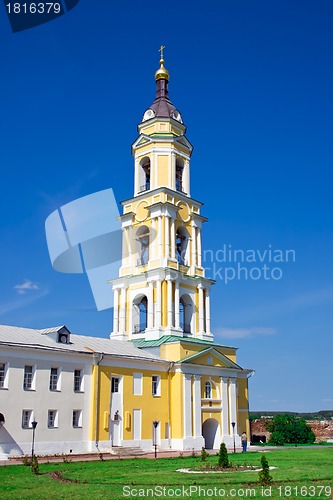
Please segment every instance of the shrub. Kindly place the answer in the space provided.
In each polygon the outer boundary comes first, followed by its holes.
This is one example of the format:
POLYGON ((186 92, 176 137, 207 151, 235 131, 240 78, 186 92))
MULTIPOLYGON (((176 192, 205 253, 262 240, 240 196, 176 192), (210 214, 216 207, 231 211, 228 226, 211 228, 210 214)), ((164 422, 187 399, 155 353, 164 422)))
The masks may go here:
POLYGON ((265 455, 263 454, 262 453, 261 460, 261 465, 262 469, 263 470, 259 471, 259 480, 262 486, 263 485, 268 485, 271 483, 272 479, 272 478, 269 473, 269 466, 268 461, 265 455))
POLYGON ((271 436, 268 443, 276 446, 283 446, 285 443, 285 438, 283 434, 279 431, 274 431, 271 435, 271 436))
POLYGON ((202 447, 201 454, 201 461, 205 461, 207 457, 207 453, 204 447, 202 447))
POLYGON ((283 435, 284 443, 291 443, 300 444, 313 443, 315 440, 315 436, 310 426, 306 422, 304 418, 299 418, 294 415, 288 414, 279 414, 275 415, 272 421, 266 423, 267 430, 273 433, 278 432, 283 435))
POLYGON ((32 463, 31 468, 32 472, 36 475, 40 474, 39 473, 39 466, 38 459, 36 455, 33 455, 32 463))
POLYGON ((229 463, 228 454, 225 444, 225 443, 222 442, 220 446, 218 462, 219 467, 225 468, 229 467, 229 463))
POLYGON ((23 465, 27 466, 31 466, 32 464, 30 456, 26 455, 25 455, 22 460, 23 464, 23 465))

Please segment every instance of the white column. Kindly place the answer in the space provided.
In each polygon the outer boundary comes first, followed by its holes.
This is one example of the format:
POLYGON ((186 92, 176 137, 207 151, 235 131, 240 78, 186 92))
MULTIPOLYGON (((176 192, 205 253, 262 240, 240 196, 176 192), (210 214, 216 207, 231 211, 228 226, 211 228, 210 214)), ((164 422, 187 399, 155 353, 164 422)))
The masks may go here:
POLYGON ((133 263, 133 252, 132 248, 133 244, 133 227, 131 224, 128 228, 128 247, 129 261, 129 265, 132 271, 133 263))
POLYGON ((183 174, 183 184, 185 193, 189 196, 190 196, 190 175, 189 160, 186 160, 185 162, 183 174))
POLYGON ((170 220, 169 216, 166 216, 164 220, 165 224, 165 256, 167 260, 170 256, 170 220))
POLYGON ((211 328, 210 309, 210 289, 208 288, 205 289, 206 293, 205 303, 206 321, 206 325, 205 330, 208 334, 209 333, 211 332, 211 328))
POLYGON ((199 312, 198 310, 199 318, 199 332, 204 332, 204 301, 203 288, 202 284, 199 284, 198 286, 199 300, 199 312))
POLYGON ((153 216, 151 224, 152 230, 152 234, 150 243, 152 255, 152 257, 150 258, 155 259, 156 257, 156 246, 157 242, 156 238, 157 234, 156 227, 156 218, 154 217, 153 216))
POLYGON ((201 398, 201 375, 195 375, 194 378, 193 404, 194 426, 194 437, 201 437, 202 433, 202 429, 201 398))
POLYGON ((171 154, 171 187, 174 191, 175 190, 176 184, 176 156, 174 151, 172 151, 171 154))
POLYGON ((162 215, 158 216, 158 254, 158 258, 163 258, 162 245, 162 215))
POLYGON ((158 154, 157 156, 156 152, 153 152, 151 156, 150 178, 150 188, 151 190, 156 188, 158 184, 158 154))
POLYGON ((153 301, 153 281, 150 281, 148 284, 148 315, 147 328, 149 329, 153 328, 153 321, 154 317, 153 310, 154 306, 153 301))
POLYGON ((175 221, 173 217, 171 219, 171 259, 175 259, 175 221))
MULTIPOLYGON (((230 426, 232 421, 236 423, 235 428, 235 432, 236 436, 238 434, 237 415, 237 403, 236 384, 236 378, 230 378, 229 387, 229 394, 230 416, 230 426)), ((231 427, 230 434, 232 434, 232 429, 231 427)))
POLYGON ((177 281, 175 281, 175 328, 180 328, 180 318, 179 301, 180 303, 179 294, 179 282, 177 281))
POLYGON ((196 228, 193 224, 192 229, 192 260, 191 264, 193 267, 196 266, 196 228))
POLYGON ((197 257, 197 265, 201 267, 202 263, 202 255, 201 236, 201 228, 198 228, 197 233, 197 250, 198 248, 197 257))
POLYGON ((139 168, 140 168, 138 159, 135 159, 135 185, 134 189, 135 193, 133 194, 137 195, 138 194, 140 189, 139 182, 139 168))
POLYGON ((119 328, 119 289, 117 288, 118 289, 114 289, 114 307, 113 326, 113 331, 114 333, 118 332, 119 328))
POLYGON ((159 281, 156 281, 156 288, 157 286, 156 297, 157 300, 156 305, 156 310, 155 321, 156 321, 155 325, 156 327, 160 327, 161 326, 162 316, 162 284, 161 280, 157 280, 159 281))
POLYGON ((123 333, 126 331, 126 288, 124 287, 122 288, 121 289, 121 296, 120 313, 119 330, 122 334, 123 333))
POLYGON ((192 376, 188 374, 184 374, 184 434, 183 438, 192 437, 192 414, 191 393, 191 378, 192 376))
POLYGON ((222 405, 222 436, 227 436, 230 434, 229 419, 229 408, 228 387, 228 379, 224 377, 221 377, 221 383, 222 405))
POLYGON ((168 299, 167 308, 168 313, 167 324, 168 328, 172 328, 173 324, 173 309, 172 290, 172 281, 170 277, 167 281, 167 301, 168 299))

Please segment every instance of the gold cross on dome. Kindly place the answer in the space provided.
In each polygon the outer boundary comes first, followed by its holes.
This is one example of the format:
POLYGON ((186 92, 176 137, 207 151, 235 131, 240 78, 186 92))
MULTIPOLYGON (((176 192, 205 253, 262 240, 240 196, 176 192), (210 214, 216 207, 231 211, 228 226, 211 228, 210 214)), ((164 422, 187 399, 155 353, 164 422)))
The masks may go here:
POLYGON ((162 45, 161 45, 159 49, 160 55, 161 55, 161 59, 164 59, 164 56, 163 51, 166 47, 162 45))

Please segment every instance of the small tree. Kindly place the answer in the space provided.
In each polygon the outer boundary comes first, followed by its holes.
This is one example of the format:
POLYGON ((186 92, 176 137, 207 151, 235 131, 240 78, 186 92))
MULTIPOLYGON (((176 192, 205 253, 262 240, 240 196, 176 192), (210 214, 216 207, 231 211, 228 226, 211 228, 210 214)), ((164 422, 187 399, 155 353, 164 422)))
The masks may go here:
POLYGON ((283 434, 279 431, 274 431, 271 435, 269 440, 269 444, 271 444, 275 446, 283 446, 285 443, 285 438, 283 434))
POLYGON ((279 414, 274 416, 273 420, 266 423, 266 429, 272 433, 269 443, 272 444, 281 444, 281 436, 283 436, 284 443, 291 443, 300 444, 313 443, 315 440, 315 436, 310 426, 306 422, 304 418, 296 418, 296 416, 291 414, 279 414))
POLYGON ((268 461, 265 455, 263 454, 262 453, 261 460, 261 465, 262 469, 263 470, 259 471, 259 480, 261 484, 261 485, 265 486, 270 484, 272 480, 272 476, 270 476, 269 471, 269 466, 268 461))
POLYGON ((225 468, 229 467, 229 463, 228 454, 225 444, 225 443, 222 442, 220 446, 218 462, 219 467, 225 468))
POLYGON ((202 447, 201 454, 201 461, 205 461, 207 457, 207 453, 204 447, 202 447))
POLYGON ((31 468, 32 472, 37 475, 39 474, 39 466, 38 459, 36 455, 33 455, 32 463, 31 468))

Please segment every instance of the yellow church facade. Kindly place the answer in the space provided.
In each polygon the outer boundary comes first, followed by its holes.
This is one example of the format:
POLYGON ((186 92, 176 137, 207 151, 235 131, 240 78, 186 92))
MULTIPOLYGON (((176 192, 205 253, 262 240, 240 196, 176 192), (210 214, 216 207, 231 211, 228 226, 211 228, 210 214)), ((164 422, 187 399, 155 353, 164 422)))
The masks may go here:
POLYGON ((90 427, 90 438, 101 450, 110 448, 138 446, 149 451, 154 443, 161 449, 187 450, 205 448, 218 448, 223 440, 228 447, 240 446, 240 434, 246 430, 249 440, 248 391, 248 378, 252 372, 239 366, 236 361, 237 348, 215 343, 211 330, 210 297, 213 281, 206 276, 202 261, 201 235, 206 218, 201 215, 201 202, 190 196, 190 164, 193 147, 185 135, 186 129, 180 112, 171 102, 168 93, 169 73, 164 66, 163 52, 156 75, 156 96, 152 105, 146 110, 138 127, 139 136, 131 147, 134 160, 134 196, 122 202, 123 212, 119 219, 122 227, 122 262, 118 277, 110 281, 114 294, 113 330, 109 338, 125 345, 132 344, 144 354, 141 359, 129 356, 116 361, 100 354, 92 368, 90 427))

